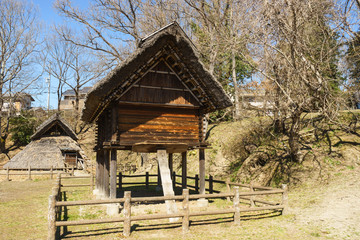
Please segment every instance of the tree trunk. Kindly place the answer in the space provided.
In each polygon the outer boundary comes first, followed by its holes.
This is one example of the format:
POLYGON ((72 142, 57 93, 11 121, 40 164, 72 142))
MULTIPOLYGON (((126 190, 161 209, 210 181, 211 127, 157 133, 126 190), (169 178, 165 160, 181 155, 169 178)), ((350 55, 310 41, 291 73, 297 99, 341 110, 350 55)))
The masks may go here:
POLYGON ((289 137, 288 141, 289 147, 289 154, 292 161, 297 162, 299 161, 299 155, 298 155, 300 148, 299 140, 300 138, 300 118, 301 114, 297 113, 293 115, 292 120, 291 127, 289 130, 289 137))
POLYGON ((239 120, 240 118, 240 109, 239 92, 237 80, 236 71, 236 70, 235 51, 233 47, 232 52, 232 76, 234 88, 234 92, 235 104, 234 118, 235 120, 239 120))

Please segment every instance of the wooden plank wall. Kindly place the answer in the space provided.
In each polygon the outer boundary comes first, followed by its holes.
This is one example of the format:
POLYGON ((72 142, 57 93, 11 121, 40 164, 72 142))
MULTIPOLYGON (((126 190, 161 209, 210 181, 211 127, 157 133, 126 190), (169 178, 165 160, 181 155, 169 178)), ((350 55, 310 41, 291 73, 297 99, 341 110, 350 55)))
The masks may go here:
POLYGON ((121 105, 120 103, 118 110, 118 125, 120 145, 132 145, 136 143, 147 141, 156 142, 179 142, 186 143, 190 145, 195 145, 199 143, 202 137, 201 132, 202 131, 199 119, 199 109, 174 108, 141 106, 137 106, 121 105))

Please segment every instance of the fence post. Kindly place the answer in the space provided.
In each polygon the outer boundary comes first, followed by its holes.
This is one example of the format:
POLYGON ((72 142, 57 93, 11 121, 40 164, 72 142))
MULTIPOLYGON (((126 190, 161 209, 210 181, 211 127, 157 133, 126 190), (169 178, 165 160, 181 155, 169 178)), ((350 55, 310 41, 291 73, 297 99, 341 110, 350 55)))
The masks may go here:
POLYGON ((235 193, 233 201, 234 203, 234 224, 236 225, 240 225, 240 212, 239 195, 239 188, 238 186, 234 186, 234 189, 235 193))
MULTIPOLYGON (((227 178, 226 183, 227 192, 230 193, 231 191, 230 182, 230 178, 227 178)), ((230 202, 230 197, 227 197, 227 201, 230 202)))
POLYGON ((145 177, 146 189, 150 188, 149 187, 149 172, 146 172, 145 177))
POLYGON ((286 215, 287 214, 288 202, 288 189, 287 184, 282 184, 282 188, 284 192, 283 191, 282 198, 282 205, 284 206, 282 211, 282 215, 286 215))
POLYGON ((122 187, 122 172, 119 172, 118 176, 119 180, 118 179, 119 183, 119 188, 121 191, 122 187))
POLYGON ((9 174, 9 167, 7 167, 7 171, 6 174, 7 174, 6 177, 7 175, 6 180, 9 181, 10 181, 9 174))
POLYGON ((74 166, 72 166, 71 176, 74 176, 74 166))
POLYGON ((183 189, 183 207, 182 205, 183 209, 183 217, 182 226, 182 230, 184 234, 188 232, 189 230, 189 189, 183 189))
POLYGON ((56 230, 56 224, 55 226, 56 221, 56 217, 55 204, 56 200, 54 195, 50 195, 52 196, 49 196, 49 200, 48 217, 48 240, 55 240, 56 230))
POLYGON ((31 180, 31 166, 29 166, 28 171, 28 180, 31 180))
MULTIPOLYGON (((255 207, 255 202, 254 204, 255 196, 250 196, 250 205, 251 207, 255 207)), ((250 183, 250 191, 253 192, 254 192, 254 188, 252 183, 250 183)))
POLYGON ((176 173, 174 170, 172 173, 172 177, 173 189, 175 189, 176 183, 176 173))
POLYGON ((59 189, 60 190, 62 185, 61 184, 61 173, 58 173, 56 181, 57 185, 58 183, 59 189))
POLYGON ((212 194, 213 192, 213 176, 211 175, 209 175, 209 193, 212 194))
POLYGON ((50 179, 53 179, 53 166, 51 166, 50 171, 50 179))
POLYGON ((199 177, 197 173, 195 176, 195 191, 198 192, 199 192, 199 177))
POLYGON ((125 191, 124 196, 125 200, 124 205, 124 217, 125 217, 124 221, 123 230, 123 234, 125 237, 129 237, 130 236, 131 228, 131 192, 129 191, 125 191))

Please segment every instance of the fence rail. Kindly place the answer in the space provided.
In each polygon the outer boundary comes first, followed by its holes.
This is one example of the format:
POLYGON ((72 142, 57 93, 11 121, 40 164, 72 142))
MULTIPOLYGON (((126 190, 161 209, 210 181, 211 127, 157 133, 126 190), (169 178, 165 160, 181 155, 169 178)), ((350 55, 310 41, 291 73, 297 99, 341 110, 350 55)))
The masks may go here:
POLYGON ((51 167, 50 169, 44 169, 34 168, 28 167, 28 169, 21 169, 15 168, 17 169, 11 168, 12 169, 6 168, 6 173, 0 173, 0 176, 6 176, 6 180, 10 182, 10 176, 28 176, 28 180, 32 180, 32 176, 49 175, 51 179, 59 173, 58 170, 61 170, 61 174, 68 174, 72 176, 74 175, 74 167, 70 168, 69 167, 59 168, 55 168, 51 167), (9 171, 16 171, 16 173, 12 173, 9 171), (36 171, 45 171, 43 172, 34 172, 36 171), (26 171, 26 173, 22 173, 25 171, 26 171), (22 172, 18 172, 21 171, 23 171, 22 172))
MULTIPOLYGON (((199 216, 225 214, 233 214, 234 224, 240 225, 240 212, 272 210, 281 210, 283 215, 287 207, 287 186, 283 185, 282 189, 269 188, 265 189, 259 188, 251 185, 241 184, 224 181, 216 180, 217 183, 224 183, 234 186, 234 192, 203 194, 199 194, 189 195, 189 189, 183 189, 182 195, 170 196, 146 197, 131 197, 131 191, 124 191, 124 198, 97 200, 75 201, 62 201, 61 188, 70 186, 61 183, 63 179, 69 179, 75 177, 63 177, 59 174, 56 180, 55 185, 52 190, 52 194, 49 198, 48 233, 48 240, 60 239, 60 227, 63 227, 63 232, 67 233, 67 226, 85 225, 109 223, 123 222, 123 236, 130 236, 131 223, 135 221, 150 220, 155 220, 167 218, 182 218, 182 225, 183 233, 189 232, 189 225, 190 217, 199 216), (122 203, 124 207, 124 217, 117 217, 113 218, 84 220, 68 221, 61 220, 62 210, 67 211, 67 207, 74 206, 79 206, 105 204, 117 204, 122 203), (158 214, 131 216, 132 203, 157 202, 162 202, 167 200, 177 200, 182 202, 182 212, 174 214, 158 214), (190 212, 189 204, 190 200, 205 199, 213 199, 215 198, 231 198, 233 203, 233 207, 229 209, 225 209, 197 212, 190 212), (255 196, 264 195, 270 195, 273 194, 282 194, 281 202, 272 202, 254 199, 255 196), (250 200, 250 208, 240 208, 240 200, 245 198, 250 200), (239 192, 239 186, 244 187, 249 187, 253 191, 245 192, 239 192), (263 206, 257 207, 252 202, 257 202, 265 204, 270 206, 263 206), (263 189, 260 191, 254 191, 254 188, 263 189)), ((93 182, 93 177, 91 175, 91 182, 93 182)), ((143 177, 141 174, 136 177, 143 177)), ((93 183, 89 184, 93 187, 93 183)), ((144 174, 149 176, 149 174, 144 174)))
MULTIPOLYGON (((122 174, 122 172, 118 172, 118 188, 121 189, 123 185, 145 185, 147 189, 151 185, 159 184, 161 180, 154 181, 150 182, 150 177, 160 177, 156 174, 150 174, 147 171, 145 174, 129 175, 122 174), (124 182, 123 179, 126 178, 144 178, 145 178, 144 182, 124 182)), ((226 181, 222 180, 213 179, 213 175, 209 175, 209 178, 206 178, 205 181, 208 182, 208 188, 204 189, 210 193, 219 193, 220 191, 214 189, 214 183, 222 184, 226 184, 228 191, 230 188, 230 186, 237 186, 241 187, 248 188, 252 191, 259 190, 275 190, 275 188, 256 185, 248 184, 237 183, 231 182, 228 178, 226 181)), ((187 176, 186 179, 194 180, 194 185, 186 184, 186 187, 194 189, 197 192, 199 192, 199 177, 197 174, 193 177, 191 176, 187 176)), ((179 182, 176 182, 177 178, 181 178, 182 180, 182 175, 177 175, 176 172, 172 172, 173 187, 177 186, 183 186, 183 183, 179 182)))

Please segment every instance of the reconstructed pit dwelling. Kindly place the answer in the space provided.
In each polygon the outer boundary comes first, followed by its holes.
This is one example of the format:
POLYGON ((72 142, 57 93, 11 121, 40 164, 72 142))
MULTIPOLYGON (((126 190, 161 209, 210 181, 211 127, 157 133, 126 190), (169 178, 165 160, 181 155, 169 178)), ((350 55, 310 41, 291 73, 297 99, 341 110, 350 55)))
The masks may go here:
POLYGON ((77 141, 78 139, 75 133, 65 120, 61 118, 59 114, 54 114, 37 128, 35 133, 31 137, 31 142, 21 151, 12 158, 8 163, 4 165, 4 168, 15 169, 27 169, 30 167, 33 169, 43 170, 56 169, 63 169, 67 167, 79 168, 83 169, 86 167, 85 160, 87 158, 77 141))
POLYGON ((156 152, 161 176, 164 195, 174 195, 172 186, 169 165, 172 166, 172 153, 182 153, 182 176, 186 179, 186 151, 199 148, 199 163, 200 193, 205 193, 205 149, 209 146, 205 141, 205 134, 203 126, 204 114, 231 106, 231 102, 220 84, 201 62, 196 48, 178 24, 174 22, 143 39, 139 42, 137 50, 127 59, 94 86, 87 96, 82 114, 82 120, 88 123, 96 122, 96 190, 98 194, 104 197, 116 198, 116 187, 117 159, 116 154, 118 150, 131 150, 137 152, 147 153, 156 152))

